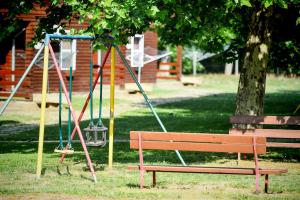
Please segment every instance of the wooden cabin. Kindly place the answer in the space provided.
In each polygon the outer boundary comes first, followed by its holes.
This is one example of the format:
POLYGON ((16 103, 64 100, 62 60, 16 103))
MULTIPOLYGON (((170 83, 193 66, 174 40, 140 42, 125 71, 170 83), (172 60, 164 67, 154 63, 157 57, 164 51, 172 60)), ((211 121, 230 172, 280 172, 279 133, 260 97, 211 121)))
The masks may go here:
MULTIPOLYGON (((11 36, 0 43, 0 96, 7 96, 10 94, 11 90, 17 83, 26 68, 28 67, 38 50, 27 46, 31 42, 38 24, 39 19, 46 16, 45 7, 36 6, 34 10, 29 14, 23 14, 18 17, 24 22, 23 29, 18 31, 11 36), (15 53, 12 55, 13 48, 15 48, 15 53)), ((77 40, 77 47, 76 68, 73 72, 73 92, 85 92, 89 91, 89 74, 90 52, 90 41, 83 41, 77 40)), ((32 99, 32 93, 41 93, 42 81, 42 74, 43 62, 42 55, 38 60, 25 80, 23 85, 17 92, 16 96, 32 99)), ((125 68, 119 56, 116 56, 116 78, 115 83, 122 86, 133 81, 125 68)), ((156 83, 157 60, 148 64, 143 67, 141 82, 146 83, 156 83)), ((58 92, 59 88, 59 83, 56 71, 52 65, 53 63, 49 60, 49 77, 48 92, 58 92)), ((145 46, 149 46, 155 50, 157 47, 157 34, 153 32, 145 32, 145 46)), ((67 25, 66 31, 69 28, 80 29, 84 29, 87 27, 87 23, 79 24, 74 20, 70 20, 67 25)), ((110 57, 104 68, 104 84, 108 84, 110 80, 110 57)), ((59 46, 58 42, 51 42, 55 52, 59 52, 59 46)), ((97 65, 98 56, 98 52, 94 52, 93 55, 94 64, 97 65)), ((125 56, 126 47, 124 46, 120 47, 125 56)), ((64 71, 64 75, 68 78, 69 71, 64 71)), ((0 9, 0 13, 4 13, 5 9, 0 9)), ((103 57, 105 52, 101 52, 103 57)), ((95 67, 95 71, 98 69, 95 67)))

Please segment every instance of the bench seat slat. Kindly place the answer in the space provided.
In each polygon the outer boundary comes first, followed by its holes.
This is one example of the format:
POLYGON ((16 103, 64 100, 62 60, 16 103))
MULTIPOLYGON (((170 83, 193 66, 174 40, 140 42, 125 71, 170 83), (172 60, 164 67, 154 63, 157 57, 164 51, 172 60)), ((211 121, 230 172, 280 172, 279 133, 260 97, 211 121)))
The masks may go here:
POLYGON ((267 142, 267 147, 273 147, 288 148, 300 148, 300 143, 283 143, 271 142, 267 142))
POLYGON ((235 124, 259 124, 264 125, 262 124, 275 125, 300 125, 300 117, 298 116, 233 116, 231 117, 230 118, 230 123, 235 124))
POLYGON ((292 139, 296 139, 300 138, 300 130, 296 130, 278 129, 247 129, 245 130, 233 128, 229 130, 229 134, 232 135, 250 135, 255 134, 259 136, 262 136, 272 138, 283 138, 292 139))
MULTIPOLYGON (((202 173, 223 174, 242 174, 255 175, 255 168, 240 168, 220 167, 190 167, 170 166, 158 166, 152 165, 150 166, 144 165, 143 168, 146 171, 167 172, 172 172, 193 173, 202 173)), ((263 175, 266 174, 278 174, 285 173, 289 170, 285 169, 261 169, 260 168, 259 173, 263 175)), ((130 170, 139 170, 139 166, 128 166, 129 171, 130 170)))
MULTIPOLYGON (((142 149, 171 150, 192 151, 213 152, 232 152, 249 153, 253 153, 253 146, 249 144, 248 145, 244 144, 225 144, 203 143, 181 142, 159 141, 144 141, 143 139, 142 144, 142 149)), ((265 144, 263 145, 259 145, 258 143, 257 148, 257 152, 258 154, 262 154, 266 153, 266 148, 265 144)), ((130 143, 130 148, 134 149, 138 149, 138 141, 136 140, 131 140, 130 143)))
MULTIPOLYGON (((207 142, 205 143, 212 142, 210 143, 236 144, 234 143, 241 144, 243 143, 248 144, 252 144, 252 137, 235 136, 228 137, 228 134, 218 134, 196 133, 187 133, 167 132, 169 133, 161 132, 157 132, 135 131, 131 131, 130 134, 130 140, 138 140, 138 133, 142 133, 142 139, 148 141, 167 141, 188 142, 207 142)), ((258 144, 265 144, 267 140, 263 137, 257 137, 256 142, 258 144)))

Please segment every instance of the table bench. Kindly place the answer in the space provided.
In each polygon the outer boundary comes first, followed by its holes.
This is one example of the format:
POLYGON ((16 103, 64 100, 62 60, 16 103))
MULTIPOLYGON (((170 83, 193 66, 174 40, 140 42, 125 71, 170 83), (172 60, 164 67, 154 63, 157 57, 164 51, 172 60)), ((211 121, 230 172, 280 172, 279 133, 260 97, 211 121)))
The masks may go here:
POLYGON ((144 188, 144 171, 153 173, 152 179, 154 187, 156 183, 156 172, 170 172, 193 173, 227 174, 252 175, 256 175, 256 191, 259 192, 259 175, 265 175, 265 192, 268 192, 268 179, 270 174, 277 174, 286 173, 288 169, 260 169, 257 155, 266 153, 266 138, 259 136, 233 136, 226 134, 178 133, 170 132, 166 133, 162 132, 154 132, 132 131, 130 133, 130 149, 139 149, 139 165, 135 166, 128 166, 128 169, 133 170, 139 170, 140 174, 140 188, 144 188), (214 167, 182 166, 168 166, 146 165, 143 164, 143 150, 171 150, 190 151, 213 152, 221 152, 234 153, 241 152, 254 154, 255 166, 254 168, 244 168, 222 167, 214 167))

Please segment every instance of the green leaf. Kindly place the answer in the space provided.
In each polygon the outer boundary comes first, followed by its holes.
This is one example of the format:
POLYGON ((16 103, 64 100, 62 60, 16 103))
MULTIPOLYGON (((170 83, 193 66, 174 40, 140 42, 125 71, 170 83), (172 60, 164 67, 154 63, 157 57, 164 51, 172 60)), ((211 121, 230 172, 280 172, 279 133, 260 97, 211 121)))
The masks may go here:
POLYGON ((252 6, 249 0, 241 0, 241 2, 240 2, 242 6, 244 5, 248 7, 252 7, 252 6))
POLYGON ((300 23, 300 17, 298 17, 296 21, 296 25, 299 25, 300 23))
POLYGON ((265 0, 261 3, 263 4, 265 8, 267 8, 273 5, 273 0, 265 0))

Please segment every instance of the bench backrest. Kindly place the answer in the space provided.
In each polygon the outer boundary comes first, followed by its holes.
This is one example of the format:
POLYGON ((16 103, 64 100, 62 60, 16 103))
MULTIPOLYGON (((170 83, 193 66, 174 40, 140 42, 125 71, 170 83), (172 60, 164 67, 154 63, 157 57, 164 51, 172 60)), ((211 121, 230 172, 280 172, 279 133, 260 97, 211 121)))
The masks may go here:
MULTIPOLYGON (((139 149, 139 135, 140 133, 142 149, 163 150, 170 150, 191 151, 214 152, 229 152, 236 153, 234 152, 247 153, 254 153, 253 141, 253 136, 235 136, 224 134, 183 133, 167 132, 169 133, 161 132, 154 132, 134 131, 130 131, 130 148, 135 149, 139 149)), ((259 137, 255 137, 256 148, 257 154, 262 154, 266 153, 266 141, 265 137, 257 136, 259 137)))
MULTIPOLYGON (((241 124, 262 125, 300 125, 300 116, 234 116, 229 119, 232 124, 241 124)), ((259 129, 261 128, 253 129, 246 129, 232 128, 228 130, 230 135, 252 135, 254 134, 259 136, 263 136, 268 138, 287 139, 300 139, 300 130, 282 129, 259 129)), ((292 143, 291 141, 287 142, 282 142, 274 140, 267 143, 267 147, 277 147, 296 148, 300 148, 300 142, 292 143)))
POLYGON ((230 118, 230 123, 235 124, 243 124, 262 125, 300 125, 300 116, 234 116, 230 118))

